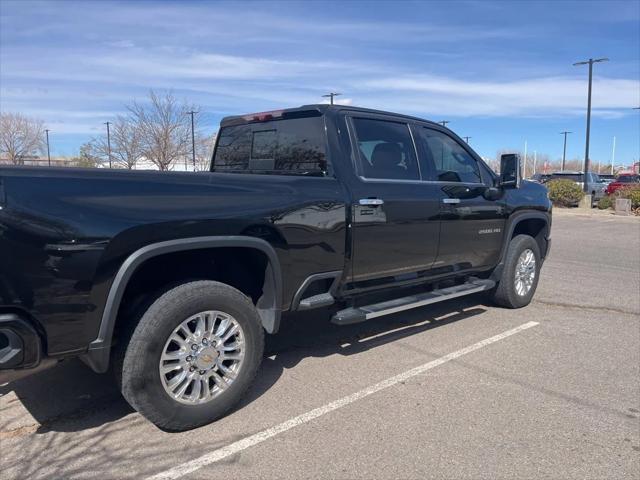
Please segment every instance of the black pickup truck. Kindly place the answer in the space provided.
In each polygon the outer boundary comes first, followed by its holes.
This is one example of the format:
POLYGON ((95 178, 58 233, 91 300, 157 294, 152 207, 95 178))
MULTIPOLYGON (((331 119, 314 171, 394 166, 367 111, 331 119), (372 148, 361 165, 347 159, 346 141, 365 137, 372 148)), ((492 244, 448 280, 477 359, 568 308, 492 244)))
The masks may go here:
POLYGON ((0 167, 0 381, 40 370, 65 358, 79 357, 96 372, 114 371, 124 396, 141 414, 165 430, 181 431, 211 422, 232 408, 251 384, 261 362, 265 334, 276 334, 284 314, 324 307, 333 324, 349 324, 474 293, 485 292, 498 304, 512 309, 530 303, 550 244, 551 206, 544 185, 520 180, 517 154, 501 157, 501 176, 496 175, 471 148, 447 128, 422 119, 380 111, 341 106, 314 105, 223 119, 208 173, 131 172, 122 170, 0 167))

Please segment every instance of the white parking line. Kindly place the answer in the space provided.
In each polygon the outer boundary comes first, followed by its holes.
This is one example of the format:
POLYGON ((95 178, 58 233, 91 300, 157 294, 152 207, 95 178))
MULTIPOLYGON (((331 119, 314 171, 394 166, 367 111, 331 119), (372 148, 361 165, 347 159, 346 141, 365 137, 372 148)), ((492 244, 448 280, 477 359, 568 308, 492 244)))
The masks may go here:
POLYGON ((277 425, 218 449, 214 450, 195 459, 177 466, 148 478, 148 480, 163 480, 176 479, 265 441, 279 434, 355 402, 361 399, 423 373, 429 370, 525 330, 535 326, 539 323, 531 321, 520 326, 491 337, 407 371, 394 376, 335 401, 290 419, 277 425))

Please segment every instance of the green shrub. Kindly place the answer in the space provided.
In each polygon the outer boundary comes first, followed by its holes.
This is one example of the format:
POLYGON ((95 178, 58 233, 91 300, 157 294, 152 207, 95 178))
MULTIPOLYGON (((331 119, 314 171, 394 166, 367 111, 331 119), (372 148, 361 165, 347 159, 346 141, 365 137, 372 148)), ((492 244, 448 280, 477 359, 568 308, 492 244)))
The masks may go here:
POLYGON ((601 198, 598 202, 597 207, 602 210, 603 209, 607 209, 614 208, 615 206, 615 198, 612 196, 606 196, 601 198))
POLYGON ((549 192, 549 197, 554 205, 568 207, 577 205, 582 198, 584 194, 581 187, 573 181, 566 179, 559 179, 557 180, 552 180, 546 184, 549 192))

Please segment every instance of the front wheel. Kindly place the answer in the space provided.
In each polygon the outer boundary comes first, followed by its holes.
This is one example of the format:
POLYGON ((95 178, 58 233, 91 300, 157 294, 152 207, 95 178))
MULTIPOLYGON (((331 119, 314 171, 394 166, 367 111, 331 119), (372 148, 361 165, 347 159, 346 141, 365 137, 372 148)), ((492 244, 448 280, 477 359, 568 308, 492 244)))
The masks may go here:
POLYGON ((179 285, 160 296, 141 317, 127 344, 122 347, 120 356, 121 388, 124 397, 137 411, 161 428, 172 431, 183 431, 209 423, 222 416, 236 404, 252 383, 262 358, 264 343, 264 333, 256 310, 250 299, 239 291, 227 285, 212 281, 196 281, 179 285))
POLYGON ((518 235, 510 241, 501 276, 497 286, 493 292, 492 299, 498 305, 509 308, 522 308, 530 303, 537 287, 541 264, 540 252, 537 242, 529 235, 518 235))

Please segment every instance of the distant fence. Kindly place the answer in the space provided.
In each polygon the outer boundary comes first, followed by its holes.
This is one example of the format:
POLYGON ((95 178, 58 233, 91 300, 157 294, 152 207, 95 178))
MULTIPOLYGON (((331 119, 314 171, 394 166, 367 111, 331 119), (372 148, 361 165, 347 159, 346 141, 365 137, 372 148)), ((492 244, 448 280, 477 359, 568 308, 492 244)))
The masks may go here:
MULTIPOLYGON (((38 159, 31 158, 25 159, 19 164, 15 164, 6 158, 0 158, 0 165, 12 166, 16 165, 48 167, 61 167, 104 168, 109 168, 108 162, 103 161, 93 164, 89 161, 78 158, 52 158, 50 164, 48 159, 36 158, 38 159)), ((185 162, 181 160, 172 164, 170 171, 193 171, 194 169, 190 159, 185 162)), ((158 168, 152 161, 141 159, 135 166, 133 170, 158 170, 158 168)), ((196 166, 196 170, 201 171, 210 169, 208 163, 199 161, 196 166)), ((113 169, 123 169, 122 164, 114 163, 113 169)))

